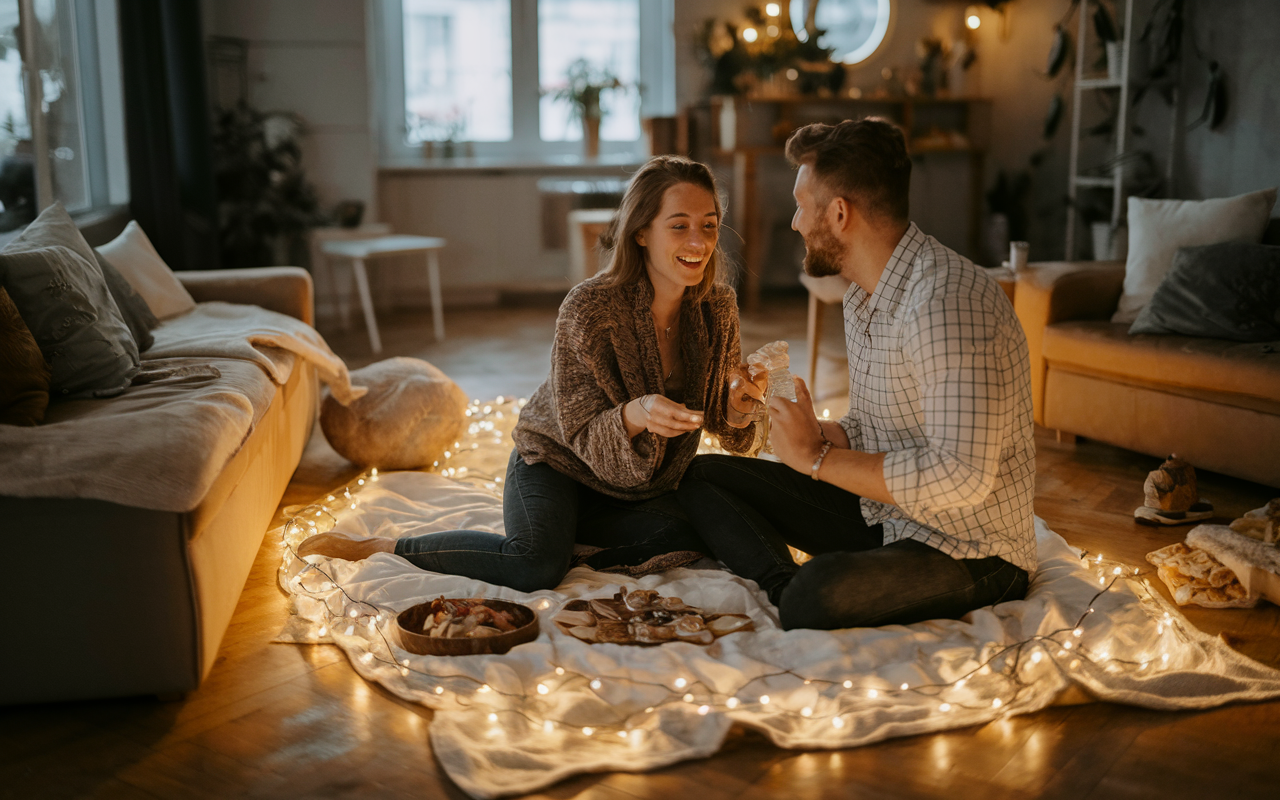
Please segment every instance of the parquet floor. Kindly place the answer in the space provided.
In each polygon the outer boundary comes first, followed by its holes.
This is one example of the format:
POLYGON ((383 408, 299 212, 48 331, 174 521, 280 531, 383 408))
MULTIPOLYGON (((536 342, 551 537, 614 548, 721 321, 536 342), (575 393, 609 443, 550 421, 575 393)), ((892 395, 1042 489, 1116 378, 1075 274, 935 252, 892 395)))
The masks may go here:
MULTIPOLYGON (((433 759, 428 728, 432 714, 357 678, 335 646, 304 647, 271 643, 285 616, 285 599, 274 583, 278 550, 268 542, 260 551, 211 675, 199 690, 174 703, 144 698, 0 709, 0 797, 463 797, 433 759)), ((1054 708, 976 727, 834 752, 784 752, 751 731, 734 730, 720 754, 650 773, 580 776, 534 796, 590 800, 774 798, 1275 798, 1280 790, 1280 703, 1237 705, 1199 713, 1165 713, 1099 703, 1054 708)), ((1144 553, 1182 537, 1180 531, 1139 527, 1130 518, 1146 474, 1158 461, 1092 442, 1062 447, 1043 431, 1039 438, 1036 512, 1073 544, 1141 564, 1144 553)), ((531 392, 546 373, 554 308, 450 311, 448 341, 431 342, 429 318, 389 314, 383 331, 389 353, 424 357, 439 365, 475 397, 531 392)), ((1280 608, 1267 606, 1251 611, 1188 610, 1192 622, 1264 662, 1280 668, 1280 608)), ((772 303, 742 323, 745 349, 786 337, 803 353, 804 305, 799 298, 772 303)), ((317 434, 284 502, 308 500, 354 473, 317 434)), ((1200 491, 1227 518, 1263 504, 1276 490, 1203 472, 1200 491)), ((843 382, 839 330, 832 327, 826 337, 820 388, 838 390, 843 382)), ((354 366, 373 360, 361 332, 325 332, 354 366)), ((21 640, 7 631, 3 657, 17 657, 21 640)))

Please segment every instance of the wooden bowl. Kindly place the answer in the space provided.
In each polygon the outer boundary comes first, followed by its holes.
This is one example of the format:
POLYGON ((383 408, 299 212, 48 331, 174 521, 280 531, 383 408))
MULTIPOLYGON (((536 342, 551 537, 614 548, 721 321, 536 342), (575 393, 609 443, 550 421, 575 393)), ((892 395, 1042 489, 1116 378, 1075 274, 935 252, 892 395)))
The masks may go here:
POLYGON ((539 635, 539 624, 537 616, 531 609, 523 605, 506 601, 483 598, 474 598, 495 609, 508 612, 514 617, 517 626, 515 630, 484 637, 465 638, 435 637, 421 634, 422 624, 430 609, 431 602, 422 603, 411 607, 399 613, 396 618, 399 638, 404 649, 415 654, 438 656, 454 656, 505 653, 517 645, 534 640, 539 635))

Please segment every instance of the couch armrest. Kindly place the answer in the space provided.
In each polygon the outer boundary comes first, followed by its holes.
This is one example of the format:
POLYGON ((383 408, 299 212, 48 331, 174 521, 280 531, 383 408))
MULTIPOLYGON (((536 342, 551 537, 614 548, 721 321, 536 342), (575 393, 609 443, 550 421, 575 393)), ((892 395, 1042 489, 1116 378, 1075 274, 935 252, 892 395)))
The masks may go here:
POLYGON ((1018 277, 1014 307, 1028 341, 1035 422, 1043 424, 1044 393, 1046 374, 1043 352, 1044 329, 1050 324, 1070 320, 1107 320, 1114 312, 1123 288, 1124 261, 1103 261, 1098 262, 1048 262, 1029 265, 1028 270, 1018 277))
POLYGON ((179 271, 174 273, 197 302, 220 301, 258 306, 294 317, 310 325, 314 325, 314 293, 311 275, 300 267, 280 266, 256 268, 196 271, 179 271))

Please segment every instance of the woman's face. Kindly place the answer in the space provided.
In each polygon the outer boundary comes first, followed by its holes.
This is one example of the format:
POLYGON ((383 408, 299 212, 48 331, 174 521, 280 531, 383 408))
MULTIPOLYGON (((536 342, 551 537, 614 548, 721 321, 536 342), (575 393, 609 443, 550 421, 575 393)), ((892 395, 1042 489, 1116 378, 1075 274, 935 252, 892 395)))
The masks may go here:
POLYGON ((682 182, 666 189, 659 212, 647 227, 636 233, 636 240, 645 250, 647 272, 654 286, 681 291, 686 287, 695 286, 702 281, 718 240, 719 220, 713 195, 702 187, 682 182))

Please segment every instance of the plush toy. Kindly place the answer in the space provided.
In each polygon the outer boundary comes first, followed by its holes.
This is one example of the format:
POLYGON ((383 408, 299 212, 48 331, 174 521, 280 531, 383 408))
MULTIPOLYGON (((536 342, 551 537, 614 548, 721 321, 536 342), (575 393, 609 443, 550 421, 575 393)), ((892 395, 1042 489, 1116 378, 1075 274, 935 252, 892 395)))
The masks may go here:
POLYGON ((1173 454, 1160 467, 1149 474, 1144 485, 1144 505, 1134 510, 1135 522, 1151 525, 1181 525, 1205 519, 1213 515, 1213 506, 1206 502, 1201 502, 1198 495, 1195 471, 1191 465, 1173 454))

